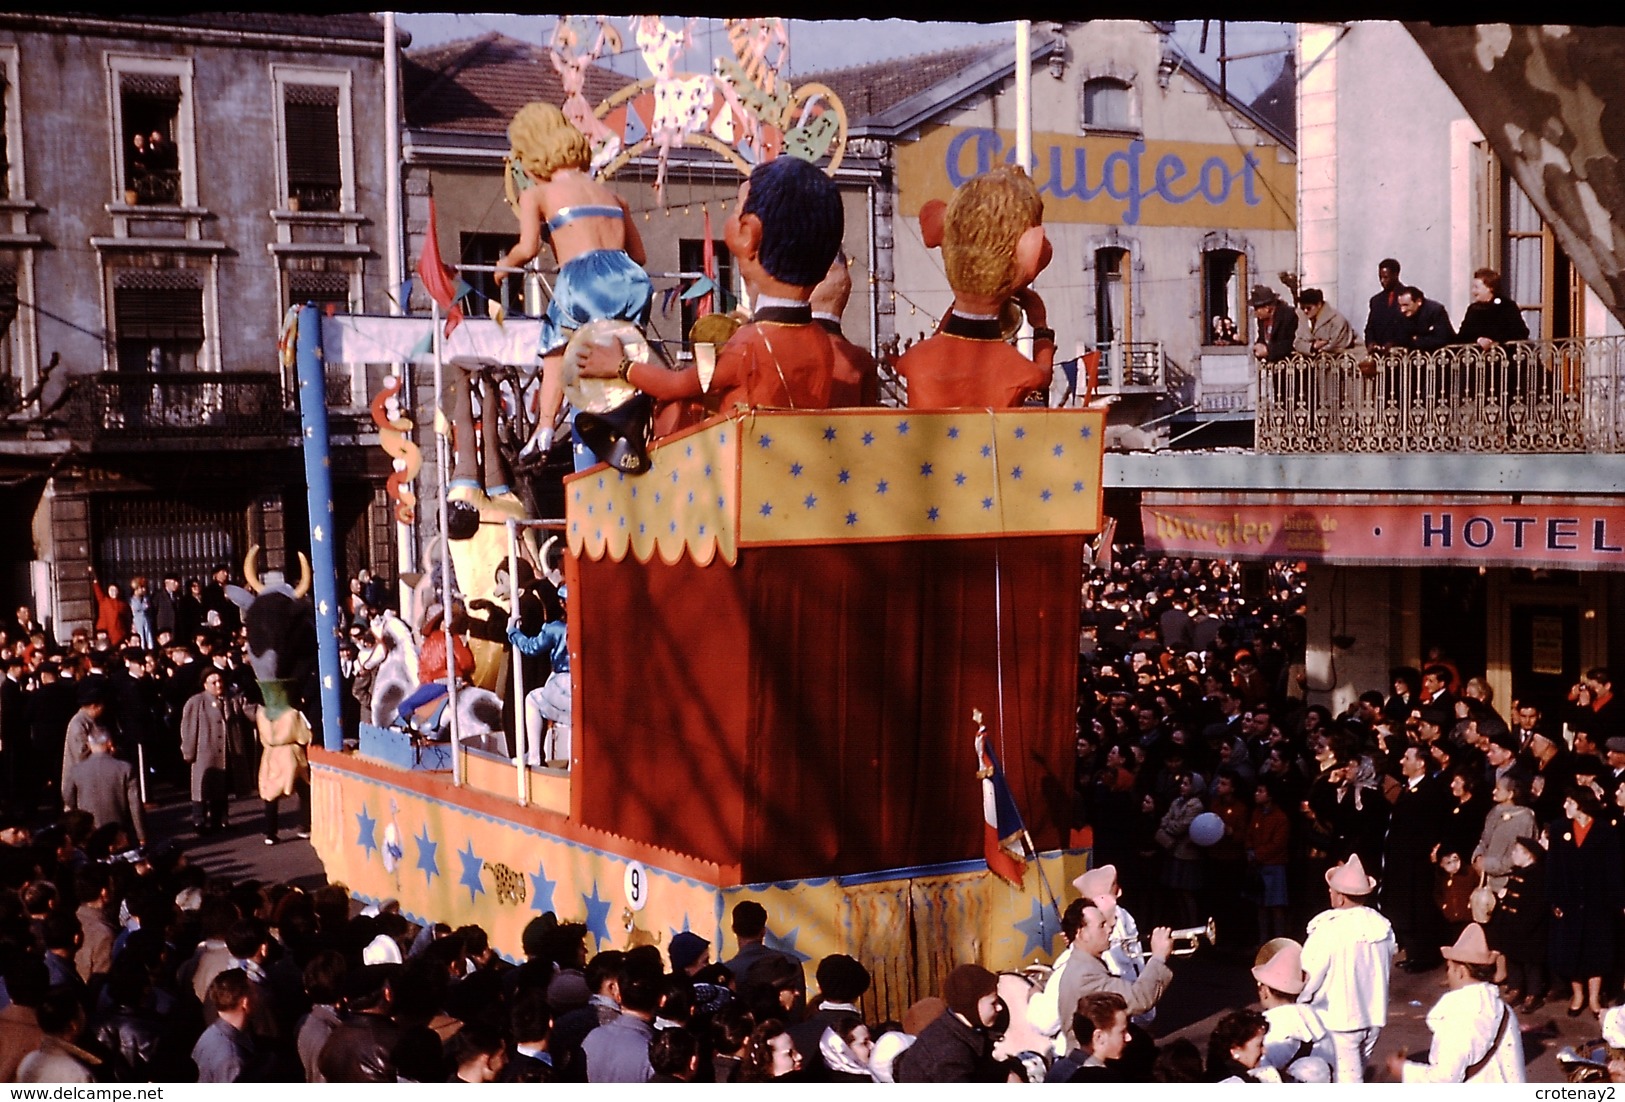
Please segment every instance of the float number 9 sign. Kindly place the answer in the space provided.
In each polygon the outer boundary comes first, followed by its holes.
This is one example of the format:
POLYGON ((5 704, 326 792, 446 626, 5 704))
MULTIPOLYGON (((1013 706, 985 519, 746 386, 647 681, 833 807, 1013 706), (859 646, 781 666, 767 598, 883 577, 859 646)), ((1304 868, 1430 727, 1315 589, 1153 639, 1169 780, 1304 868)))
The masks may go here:
POLYGON ((627 865, 623 880, 623 887, 627 906, 633 911, 641 911, 647 903, 648 891, 648 871, 640 862, 634 861, 627 865))

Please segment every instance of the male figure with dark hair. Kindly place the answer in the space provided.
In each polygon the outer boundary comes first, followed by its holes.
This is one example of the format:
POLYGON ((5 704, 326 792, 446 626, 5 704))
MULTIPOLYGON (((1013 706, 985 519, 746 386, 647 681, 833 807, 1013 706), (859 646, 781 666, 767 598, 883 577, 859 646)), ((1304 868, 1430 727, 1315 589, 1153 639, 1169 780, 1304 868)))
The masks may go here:
POLYGON ((650 1044, 649 1057, 653 1071, 652 1082, 692 1082, 698 1073, 700 1050, 698 1040, 688 1028, 674 1027, 662 1030, 650 1044))
POLYGON ((75 876, 76 898, 80 901, 76 914, 84 937, 74 961, 80 978, 88 984, 97 976, 106 977, 112 970, 112 949, 119 932, 108 912, 113 899, 112 877, 109 866, 99 863, 86 863, 75 876))
POLYGON ((1157 927, 1151 932, 1149 956, 1142 962, 1140 974, 1132 979, 1115 975, 1105 959, 1111 947, 1115 916, 1104 913, 1099 906, 1091 903, 1083 909, 1082 922, 1072 946, 1073 953, 1061 978, 1058 1005, 1063 1022, 1068 1028, 1068 1051, 1077 1046, 1077 1040, 1070 1030, 1073 1023, 1067 1010, 1075 1009, 1080 998, 1094 992, 1115 992, 1124 998, 1130 1016, 1142 1015, 1157 1005, 1173 976, 1166 963, 1174 948, 1169 927, 1157 927))
POLYGON ((532 987, 521 990, 512 1001, 509 1018, 512 1047, 498 1081, 508 1083, 534 1083, 551 1082, 554 1078, 553 1058, 548 1048, 551 1016, 545 991, 532 987))
POLYGON ((0 783, 3 787, 0 797, 6 807, 24 814, 32 813, 36 809, 37 801, 31 779, 33 768, 28 694, 23 691, 22 680, 25 663, 20 656, 13 654, 5 657, 0 665, 3 671, 0 681, 0 783))
POLYGON ((1407 326, 1405 318, 1398 308, 1398 296, 1401 289, 1399 278, 1401 267, 1398 259, 1386 258, 1379 262, 1378 273, 1381 290, 1370 299, 1368 317, 1364 332, 1365 343, 1372 353, 1382 352, 1393 346, 1406 344, 1407 326))
POLYGON ((654 1036, 653 1022, 658 1008, 663 969, 656 949, 651 960, 634 949, 624 958, 620 984, 621 1014, 588 1034, 580 1046, 586 1061, 586 1074, 588 1083, 644 1083, 651 1079, 653 1071, 648 1058, 649 1045, 654 1036))
POLYGON ((804 1068, 812 1078, 821 1079, 826 1067, 820 1051, 820 1043, 824 1030, 847 1016, 864 1016, 857 1003, 871 986, 871 972, 860 962, 846 954, 832 954, 820 961, 815 974, 819 994, 815 1003, 816 1007, 801 1023, 792 1025, 789 1031, 798 1051, 803 1054, 804 1068))
POLYGON ((1424 972, 1439 966, 1437 946, 1444 933, 1440 913, 1434 899, 1435 864, 1430 860, 1448 813, 1449 789, 1433 772, 1433 761, 1426 745, 1407 745, 1400 758, 1401 785, 1395 795, 1387 832, 1383 864, 1382 911, 1392 923, 1398 948, 1405 952, 1406 960, 1400 967, 1408 972, 1424 972))
POLYGON ((1298 308, 1308 325, 1299 327, 1293 346, 1295 351, 1302 354, 1333 353, 1348 350, 1355 342, 1355 333, 1347 319, 1325 302, 1324 292, 1317 288, 1306 288, 1297 296, 1298 308))
POLYGON ((90 757, 89 738, 95 731, 110 735, 103 721, 106 708, 107 695, 104 685, 86 681, 77 687, 78 710, 68 724, 63 746, 60 792, 64 794, 64 806, 69 777, 74 767, 90 757))
POLYGON ((738 953, 724 963, 738 982, 755 962, 767 956, 783 956, 765 945, 767 930, 767 912, 761 904, 752 900, 745 900, 735 906, 732 912, 731 927, 739 946, 738 953))
POLYGON ((1571 702, 1577 698, 1579 688, 1583 686, 1588 692, 1590 699, 1589 706, 1579 705, 1572 709, 1569 722, 1574 729, 1587 731, 1598 746, 1605 746, 1609 739, 1625 737, 1625 705, 1613 694, 1611 673, 1607 668, 1598 666, 1586 670, 1582 682, 1570 695, 1571 702))
POLYGON ((1398 343, 1403 347, 1419 351, 1434 351, 1455 342, 1456 334, 1445 307, 1440 303, 1427 299, 1419 289, 1408 285, 1400 291, 1398 297, 1399 309, 1407 324, 1404 340, 1398 343))
POLYGON ((757 166, 740 186, 739 199, 725 226, 724 237, 753 301, 754 317, 720 348, 708 388, 702 381, 696 364, 676 372, 623 359, 618 346, 597 345, 580 366, 586 377, 620 377, 659 401, 670 402, 710 395, 706 403, 723 412, 732 412, 736 405, 821 409, 829 407, 835 360, 828 334, 813 322, 810 296, 837 254, 844 231, 844 214, 835 182, 809 162, 786 155, 757 166))
POLYGON ((296 1032, 296 1049, 307 1082, 326 1082, 317 1065, 321 1049, 340 1021, 341 988, 347 973, 346 959, 335 950, 322 950, 310 959, 302 971, 303 989, 311 1004, 311 1010, 300 1019, 296 1032))
POLYGON ((1121 995, 1113 992, 1097 992, 1080 999, 1073 1020, 1073 1034, 1080 1041, 1076 1049, 1056 1062, 1045 1083, 1118 1082, 1124 1078, 1116 1064, 1126 1051, 1129 1038, 1127 1004, 1121 995))
POLYGON ((175 574, 165 574, 162 579, 161 587, 151 595, 150 606, 155 636, 168 632, 174 637, 179 637, 183 624, 180 612, 181 590, 180 579, 175 574))

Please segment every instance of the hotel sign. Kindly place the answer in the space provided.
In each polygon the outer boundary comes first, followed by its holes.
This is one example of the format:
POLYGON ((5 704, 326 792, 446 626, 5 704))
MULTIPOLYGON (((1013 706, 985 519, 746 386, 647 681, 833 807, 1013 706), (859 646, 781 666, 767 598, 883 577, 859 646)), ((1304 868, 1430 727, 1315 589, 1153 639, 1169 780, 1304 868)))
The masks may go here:
POLYGON ((1536 505, 1473 504, 1336 505, 1142 505, 1141 514, 1146 548, 1159 553, 1245 559, 1293 559, 1367 565, 1482 565, 1625 570, 1625 506, 1536 505))
MULTIPOLYGON (((1035 132, 1033 178, 1045 200, 1045 222, 1279 230, 1294 229, 1295 165, 1279 162, 1274 146, 1251 147, 1035 132)), ((1015 139, 1013 131, 939 126, 926 129, 918 141, 897 147, 899 196, 903 213, 913 217, 931 199, 948 199, 959 185, 1001 163, 1014 163, 1015 139)))

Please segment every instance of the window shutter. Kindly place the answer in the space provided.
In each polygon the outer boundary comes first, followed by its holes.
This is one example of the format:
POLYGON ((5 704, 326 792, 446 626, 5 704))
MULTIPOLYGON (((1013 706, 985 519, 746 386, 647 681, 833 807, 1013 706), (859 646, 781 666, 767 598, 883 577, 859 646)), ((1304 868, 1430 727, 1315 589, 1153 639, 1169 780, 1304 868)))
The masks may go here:
POLYGON ((290 273, 290 304, 302 305, 308 302, 313 303, 319 308, 332 306, 339 312, 348 312, 350 304, 350 276, 343 272, 307 272, 298 271, 290 273))
POLYGON ((285 87, 284 117, 289 190, 307 209, 338 210, 342 182, 339 136, 339 89, 330 86, 291 84, 285 87))
POLYGON ((114 296, 115 332, 118 340, 172 340, 201 342, 204 338, 203 295, 200 277, 190 272, 128 272, 116 281, 114 296))

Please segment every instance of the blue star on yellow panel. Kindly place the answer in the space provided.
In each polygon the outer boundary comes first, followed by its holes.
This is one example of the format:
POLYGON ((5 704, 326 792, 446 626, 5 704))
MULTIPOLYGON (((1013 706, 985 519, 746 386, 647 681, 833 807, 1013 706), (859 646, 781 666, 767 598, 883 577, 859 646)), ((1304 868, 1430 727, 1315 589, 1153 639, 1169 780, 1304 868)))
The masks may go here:
POLYGON ((927 510, 927 519, 933 522, 938 521, 940 514, 940 510, 934 506, 927 510))
POLYGON ((874 438, 873 432, 866 432, 862 435, 861 440, 862 444, 866 447, 872 445, 874 438))
POLYGON ((957 426, 951 426, 947 431, 947 435, 949 439, 958 439, 960 431, 957 426))
POLYGON ((771 516, 773 509, 772 503, 764 502, 760 507, 759 511, 761 516, 766 517, 771 516))
POLYGON ((1080 493, 1084 490, 1084 483, 1081 481, 1075 481, 1073 484, 1073 492, 1080 493))
POLYGON ((1064 453, 1064 446, 1060 444, 1055 444, 1052 450, 1052 454, 1056 457, 1061 457, 1064 453))
POLYGON ((694 454, 692 445, 685 446, 685 457, 691 458, 694 454))
POLYGON ((1040 493, 1040 499, 1046 503, 1050 501, 1053 495, 1050 489, 1046 488, 1040 493))
POLYGON ((898 422, 896 427, 899 435, 906 435, 909 431, 909 422, 906 420, 898 422))
POLYGON ((427 833, 427 824, 423 825, 420 835, 413 837, 418 847, 418 856, 415 868, 425 873, 427 887, 432 881, 433 877, 440 874, 437 859, 437 852, 438 844, 430 839, 427 833))
POLYGON ((811 509, 815 507, 817 502, 817 498, 815 494, 809 493, 804 500, 804 505, 807 509, 811 509))
POLYGON ((987 497, 982 500, 982 506, 984 510, 992 510, 994 503, 994 499, 990 497, 987 497))
POLYGON ((459 879, 459 884, 469 889, 471 904, 477 894, 484 894, 485 890, 480 875, 484 865, 484 860, 473 853, 471 839, 466 842, 466 850, 456 852, 462 866, 462 873, 459 879))
POLYGON ((848 526, 855 526, 858 522, 858 514, 855 512, 848 512, 845 517, 845 521, 848 526))
POLYGON ((1088 439, 1092 437, 1092 426, 1085 425, 1080 428, 1080 438, 1088 439))
POLYGON ((1022 439, 1026 436, 1026 431, 1024 427, 1019 426, 1014 429, 1014 437, 1017 439, 1022 439))
POLYGON ((1060 929, 1060 923, 1054 916, 1053 910, 1034 898, 1031 902, 1031 912, 1029 917, 1015 923, 1013 927, 1023 935, 1026 941, 1020 955, 1024 958, 1038 952, 1049 952, 1060 929))
POLYGON ((804 468, 798 461, 790 466, 789 471, 792 477, 799 477, 803 472, 804 468))
POLYGON ((553 910, 553 895, 558 882, 547 878, 544 865, 539 863, 537 873, 527 874, 532 883, 532 910, 543 913, 553 910))
POLYGON ((921 463, 920 474, 923 477, 930 477, 933 473, 933 464, 929 462, 921 463))
POLYGON ((985 458, 990 457, 992 449, 991 445, 985 444, 981 447, 980 452, 981 456, 985 458))
POLYGON ((847 484, 850 480, 850 470, 843 469, 838 472, 837 479, 840 484, 847 484))
POLYGON ((889 483, 885 480, 880 480, 876 486, 876 493, 881 494, 885 494, 889 487, 889 483))
POLYGON ((371 817, 368 808, 364 807, 356 816, 358 827, 358 835, 356 844, 362 847, 369 858, 372 852, 378 848, 375 838, 375 832, 377 821, 371 817))
POLYGON ((674 470, 671 474, 671 480, 675 485, 679 480, 680 472, 674 470))
POLYGON ((827 441, 834 441, 837 437, 837 430, 832 426, 827 426, 823 432, 823 438, 827 441))
POLYGON ((1012 469, 1011 474, 1012 479, 1019 480, 1023 477, 1023 471, 1022 467, 1018 465, 1012 469))
POLYGON ((799 964, 811 959, 809 955, 798 950, 796 944, 799 934, 799 926, 778 937, 769 930, 765 931, 764 941, 767 947, 790 957, 799 964))
POLYGON ((600 477, 597 480, 597 488, 601 490, 605 488, 605 482, 604 478, 600 477))
POLYGON ((758 440, 759 446, 764 449, 770 448, 772 444, 772 439, 770 435, 764 434, 758 440))
POLYGON ((595 879, 591 896, 582 895, 581 897, 586 908, 586 917, 585 924, 589 933, 593 934, 599 946, 610 940, 608 919, 612 905, 610 901, 600 898, 597 883, 595 879))

